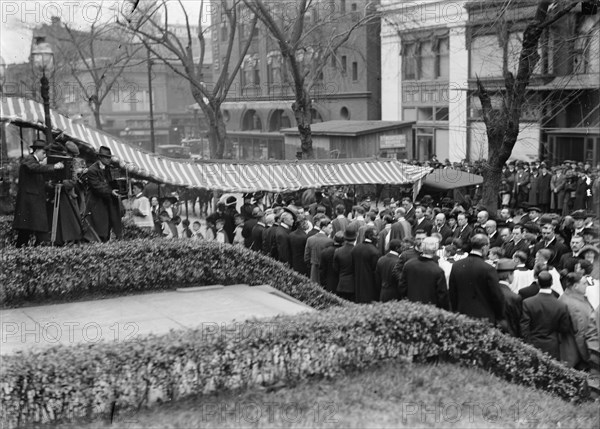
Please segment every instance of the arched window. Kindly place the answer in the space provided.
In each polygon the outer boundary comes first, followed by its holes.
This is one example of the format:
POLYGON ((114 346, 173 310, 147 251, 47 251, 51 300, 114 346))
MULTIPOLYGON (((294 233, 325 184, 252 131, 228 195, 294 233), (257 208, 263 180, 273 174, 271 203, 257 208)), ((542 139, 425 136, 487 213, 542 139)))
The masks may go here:
POLYGON ((273 112, 270 119, 269 124, 269 131, 278 131, 283 128, 288 128, 292 127, 290 118, 288 114, 283 109, 278 109, 273 112))
POLYGON ((262 130, 262 123, 260 117, 256 111, 251 109, 246 111, 243 117, 242 126, 242 131, 255 130, 262 130))

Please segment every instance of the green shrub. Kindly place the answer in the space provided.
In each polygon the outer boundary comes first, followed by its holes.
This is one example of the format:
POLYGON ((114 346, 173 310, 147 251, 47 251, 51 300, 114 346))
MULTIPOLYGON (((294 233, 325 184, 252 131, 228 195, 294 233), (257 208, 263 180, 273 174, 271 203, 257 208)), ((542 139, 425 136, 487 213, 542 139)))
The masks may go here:
POLYGON ((583 400, 588 398, 585 374, 566 368, 538 350, 506 336, 486 323, 424 305, 403 301, 393 303, 336 307, 319 312, 272 319, 269 324, 273 329, 209 331, 201 328, 158 337, 152 336, 121 343, 84 344, 21 354, 0 358, 0 400, 6 425, 13 425, 46 419, 51 421, 79 417, 99 417, 117 406, 120 411, 131 412, 156 400, 171 401, 193 394, 203 394, 226 389, 243 389, 260 385, 267 386, 282 382, 288 384, 309 377, 332 377, 348 371, 365 368, 383 360, 426 362, 445 361, 483 368, 504 379, 547 391, 567 400, 583 400))
POLYGON ((334 305, 341 305, 344 301, 277 261, 242 247, 202 241, 182 240, 141 240, 137 239, 64 247, 6 248, 1 252, 0 289, 0 307, 16 307, 26 303, 57 302, 171 289, 178 287, 218 284, 247 284, 251 285, 268 284, 312 307, 322 309, 334 305))

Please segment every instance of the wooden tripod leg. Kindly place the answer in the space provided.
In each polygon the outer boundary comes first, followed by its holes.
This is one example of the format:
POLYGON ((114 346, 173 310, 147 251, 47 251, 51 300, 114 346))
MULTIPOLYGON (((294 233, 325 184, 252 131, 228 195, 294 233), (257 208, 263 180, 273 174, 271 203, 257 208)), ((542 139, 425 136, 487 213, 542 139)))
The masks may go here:
POLYGON ((57 184, 55 189, 55 193, 54 206, 52 223, 51 240, 51 245, 54 246, 56 240, 57 232, 58 220, 60 204, 60 197, 61 191, 63 184, 57 184))

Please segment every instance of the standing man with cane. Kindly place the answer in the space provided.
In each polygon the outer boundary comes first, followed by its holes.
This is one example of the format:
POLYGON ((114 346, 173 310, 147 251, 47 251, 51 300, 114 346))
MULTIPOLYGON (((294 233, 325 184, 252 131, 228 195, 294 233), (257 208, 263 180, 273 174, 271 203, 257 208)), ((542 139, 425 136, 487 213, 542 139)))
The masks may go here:
POLYGON ((46 142, 42 140, 35 140, 31 146, 33 152, 22 160, 19 171, 19 180, 15 214, 13 225, 14 229, 18 230, 17 247, 26 246, 32 234, 36 236, 35 245, 39 245, 43 234, 49 231, 46 203, 46 184, 43 175, 65 167, 61 162, 51 165, 42 165, 46 157, 46 142))

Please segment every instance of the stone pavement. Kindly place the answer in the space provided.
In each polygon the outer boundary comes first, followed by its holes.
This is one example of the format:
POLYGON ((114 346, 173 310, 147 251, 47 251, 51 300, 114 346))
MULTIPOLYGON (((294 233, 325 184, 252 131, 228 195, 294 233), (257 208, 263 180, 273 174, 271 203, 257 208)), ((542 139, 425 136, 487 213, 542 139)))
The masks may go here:
POLYGON ((267 285, 261 286, 236 285, 226 286, 217 285, 180 289, 172 291, 81 302, 21 308, 0 311, 0 355, 9 355, 21 350, 38 349, 58 344, 67 345, 88 342, 110 342, 127 341, 149 334, 167 334, 171 329, 178 330, 200 328, 208 334, 218 333, 220 329, 231 329, 246 320, 262 319, 280 315, 291 315, 315 310, 308 306, 267 285))

